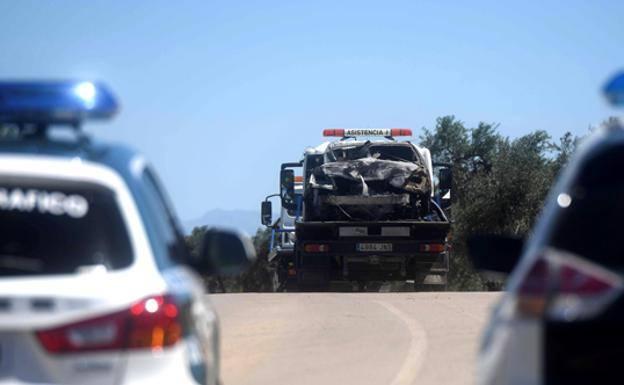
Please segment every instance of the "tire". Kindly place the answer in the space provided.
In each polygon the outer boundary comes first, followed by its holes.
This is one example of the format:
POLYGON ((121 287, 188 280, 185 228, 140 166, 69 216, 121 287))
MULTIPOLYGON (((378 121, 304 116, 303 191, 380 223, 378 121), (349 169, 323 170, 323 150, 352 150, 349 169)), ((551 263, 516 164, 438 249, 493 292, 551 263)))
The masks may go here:
POLYGON ((419 292, 443 292, 447 291, 447 284, 414 284, 414 290, 412 291, 419 292))

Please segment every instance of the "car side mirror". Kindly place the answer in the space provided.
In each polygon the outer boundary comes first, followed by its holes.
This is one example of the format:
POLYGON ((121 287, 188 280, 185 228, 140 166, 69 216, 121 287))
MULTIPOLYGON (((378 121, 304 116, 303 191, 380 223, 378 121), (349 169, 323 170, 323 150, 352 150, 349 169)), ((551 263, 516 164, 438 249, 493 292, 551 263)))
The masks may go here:
POLYGON ((293 210, 296 209, 295 192, 294 170, 290 169, 282 169, 280 173, 280 194, 283 207, 289 210, 293 210))
POLYGON ((452 181, 452 170, 449 168, 440 168, 439 171, 438 178, 439 182, 438 187, 441 190, 449 190, 451 189, 452 181))
POLYGON ((478 235, 470 238, 467 243, 469 255, 475 269, 480 270, 506 274, 511 273, 520 259, 524 244, 523 239, 506 236, 496 235, 478 235))
POLYGON ((235 231, 216 229, 210 229, 205 232, 202 240, 199 253, 199 260, 193 262, 193 266, 201 273, 222 275, 223 276, 241 274, 256 258, 255 250, 250 238, 235 231))
POLYGON ((263 201, 261 205, 261 221, 264 226, 270 226, 272 222, 272 205, 271 201, 266 200, 268 201, 263 201))

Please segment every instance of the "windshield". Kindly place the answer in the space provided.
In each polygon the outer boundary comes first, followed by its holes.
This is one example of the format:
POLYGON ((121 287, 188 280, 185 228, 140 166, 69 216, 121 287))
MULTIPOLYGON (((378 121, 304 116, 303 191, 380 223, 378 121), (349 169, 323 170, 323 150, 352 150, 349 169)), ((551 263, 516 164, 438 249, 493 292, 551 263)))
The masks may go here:
POLYGON ((132 250, 125 225, 116 202, 115 195, 111 190, 95 184, 0 176, 0 276, 23 276, 78 273, 96 269, 114 270, 129 266, 133 259, 132 250))
POLYGON ((370 157, 383 160, 406 161, 412 162, 419 160, 411 145, 403 143, 375 144, 369 142, 357 145, 343 146, 329 149, 327 161, 342 161, 355 160, 370 157))
POLYGON ((369 147, 369 151, 372 156, 378 159, 386 160, 405 161, 416 161, 417 159, 415 152, 411 146, 407 145, 374 145, 369 147))

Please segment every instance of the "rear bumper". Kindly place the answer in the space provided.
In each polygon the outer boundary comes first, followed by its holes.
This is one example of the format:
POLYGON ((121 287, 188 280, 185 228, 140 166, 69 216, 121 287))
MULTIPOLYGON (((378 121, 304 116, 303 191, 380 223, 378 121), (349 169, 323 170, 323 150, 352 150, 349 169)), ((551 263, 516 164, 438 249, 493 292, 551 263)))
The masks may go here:
POLYGON ((340 227, 357 227, 366 229, 366 236, 362 238, 370 238, 379 236, 384 239, 386 237, 381 236, 383 228, 391 228, 402 227, 409 228, 410 232, 409 236, 402 239, 420 240, 431 239, 445 239, 450 229, 450 223, 443 221, 425 221, 403 220, 398 220, 394 221, 359 221, 355 222, 335 221, 317 222, 319 221, 307 222, 297 222, 295 226, 296 238, 298 240, 313 241, 327 239, 340 239, 340 227))
POLYGON ((433 263, 438 262, 445 253, 429 252, 421 252, 421 246, 425 244, 441 244, 445 243, 444 239, 415 240, 411 240, 388 238, 371 238, 357 238, 346 240, 324 240, 302 241, 298 247, 298 254, 307 258, 340 257, 357 257, 361 258, 375 256, 379 257, 380 260, 384 259, 389 260, 395 257, 409 257, 424 263, 433 263), (358 247, 359 244, 376 244, 391 245, 392 251, 361 251, 358 247), (324 251, 306 251, 306 245, 324 245, 324 251))
POLYGON ((216 379, 218 375, 217 368, 207 360, 203 362, 204 373, 193 373, 193 366, 189 357, 188 342, 182 342, 158 352, 152 352, 148 350, 116 353, 107 352, 68 354, 53 356, 41 351, 39 358, 29 354, 25 354, 25 349, 14 349, 10 358, 13 366, 2 371, 0 379, 0 385, 34 385, 59 384, 74 385, 92 384, 97 385, 120 384, 165 384, 196 385, 202 381, 211 385, 216 385, 216 379))

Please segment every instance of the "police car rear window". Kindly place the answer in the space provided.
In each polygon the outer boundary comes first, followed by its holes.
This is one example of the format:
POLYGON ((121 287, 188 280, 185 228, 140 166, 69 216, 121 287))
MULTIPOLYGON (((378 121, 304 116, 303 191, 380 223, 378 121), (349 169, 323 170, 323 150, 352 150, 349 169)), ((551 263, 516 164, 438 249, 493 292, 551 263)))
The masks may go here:
POLYGON ((116 201, 114 192, 100 185, 78 182, 62 182, 55 180, 0 176, 0 276, 22 276, 68 274, 74 274, 98 270, 115 270, 129 266, 133 260, 132 250, 126 226, 116 201))

